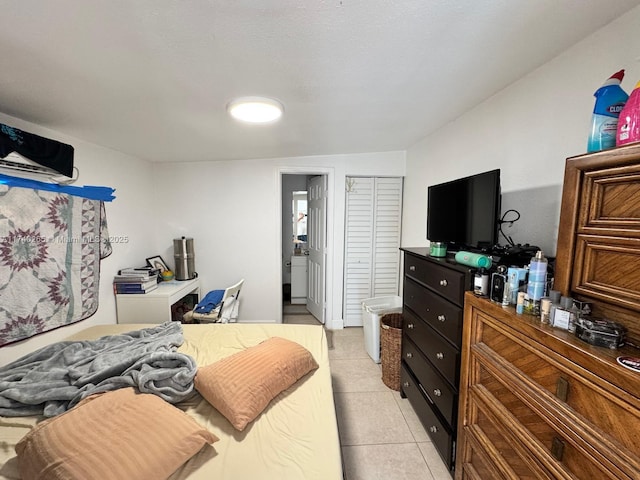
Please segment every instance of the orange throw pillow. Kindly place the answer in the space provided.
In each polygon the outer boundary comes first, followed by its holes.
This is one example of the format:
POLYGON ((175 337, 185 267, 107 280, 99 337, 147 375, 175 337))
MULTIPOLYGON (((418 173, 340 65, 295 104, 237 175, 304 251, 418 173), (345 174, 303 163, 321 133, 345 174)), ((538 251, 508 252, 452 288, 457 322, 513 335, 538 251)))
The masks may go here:
POLYGON ((134 388, 124 388, 105 393, 90 396, 65 413, 39 423, 16 446, 19 472, 23 480, 37 479, 42 480, 143 480, 167 478, 205 445, 215 442, 218 438, 199 425, 184 412, 155 395, 138 393, 134 388))
POLYGON ((311 353, 298 343, 279 337, 272 337, 257 345, 246 349, 214 363, 198 369, 195 379, 195 387, 206 400, 226 417, 237 430, 241 431, 265 409, 272 399, 295 383, 310 371, 317 369, 318 365, 311 353))

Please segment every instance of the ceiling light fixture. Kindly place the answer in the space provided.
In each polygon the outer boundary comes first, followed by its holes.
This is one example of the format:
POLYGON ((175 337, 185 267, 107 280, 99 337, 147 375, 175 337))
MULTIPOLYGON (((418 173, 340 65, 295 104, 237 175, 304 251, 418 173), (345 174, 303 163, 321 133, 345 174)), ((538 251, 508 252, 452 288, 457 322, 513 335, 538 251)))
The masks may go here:
POLYGON ((273 122, 279 119, 282 115, 284 109, 282 104, 276 100, 264 97, 244 97, 233 100, 228 104, 227 109, 230 115, 236 119, 248 123, 260 124, 273 122))

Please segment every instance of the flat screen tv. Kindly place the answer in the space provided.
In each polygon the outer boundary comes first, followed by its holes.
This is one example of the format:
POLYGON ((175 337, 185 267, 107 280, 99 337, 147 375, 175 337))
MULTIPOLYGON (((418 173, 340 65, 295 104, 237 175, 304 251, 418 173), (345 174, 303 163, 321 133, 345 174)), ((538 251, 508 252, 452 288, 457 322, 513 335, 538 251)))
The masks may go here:
POLYGON ((480 250, 492 247, 497 244, 501 197, 500 182, 500 170, 496 169, 428 187, 427 224, 427 239, 433 242, 446 242, 450 251, 463 250, 480 250))

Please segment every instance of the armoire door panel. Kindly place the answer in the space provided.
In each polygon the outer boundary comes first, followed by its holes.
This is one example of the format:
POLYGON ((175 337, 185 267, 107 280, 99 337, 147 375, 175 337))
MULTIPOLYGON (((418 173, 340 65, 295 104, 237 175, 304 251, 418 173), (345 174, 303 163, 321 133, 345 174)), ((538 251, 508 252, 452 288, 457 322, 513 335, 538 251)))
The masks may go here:
POLYGON ((640 262, 640 239, 586 235, 578 235, 576 244, 575 263, 578 267, 574 269, 573 276, 572 289, 577 293, 590 296, 604 301, 640 311, 640 270, 636 267, 640 262))
POLYGON ((583 231, 591 228, 617 230, 623 229, 631 232, 635 231, 635 236, 640 236, 640 167, 634 166, 622 170, 618 168, 595 171, 585 173, 582 187, 581 202, 585 207, 581 217, 581 221, 578 230, 583 231))

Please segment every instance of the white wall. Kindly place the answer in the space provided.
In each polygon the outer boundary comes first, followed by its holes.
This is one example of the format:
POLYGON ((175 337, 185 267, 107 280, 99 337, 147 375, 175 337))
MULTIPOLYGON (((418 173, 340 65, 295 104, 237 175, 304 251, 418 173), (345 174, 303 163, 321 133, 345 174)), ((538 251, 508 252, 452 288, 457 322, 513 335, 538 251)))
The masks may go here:
POLYGON ((105 204, 109 234, 113 237, 127 236, 127 242, 113 244, 113 253, 101 261, 100 288, 99 306, 97 312, 89 319, 0 348, 0 365, 3 365, 45 345, 58 341, 92 325, 116 323, 115 302, 112 287, 112 278, 119 268, 135 265, 144 265, 146 258, 155 252, 148 250, 153 236, 155 210, 154 201, 159 192, 152 184, 151 164, 127 155, 64 135, 0 113, 0 122, 20 129, 69 144, 75 148, 74 163, 79 169, 80 177, 75 185, 101 185, 115 188, 116 200, 105 204))
POLYGON ((495 168, 501 168, 503 199, 503 212, 510 208, 518 209, 523 217, 513 228, 504 230, 517 243, 537 244, 550 255, 555 254, 565 158, 585 153, 594 101, 593 94, 609 76, 624 67, 627 71, 622 86, 629 94, 640 77, 638 26, 640 22, 640 6, 587 38, 544 65, 408 149, 404 197, 403 232, 402 246, 426 246, 426 193, 428 185, 495 168))
POLYGON ((154 181, 157 185, 173 185, 174 189, 165 189, 157 204, 159 234, 155 242, 158 251, 168 263, 173 264, 172 239, 183 235, 194 238, 196 268, 201 278, 204 291, 225 287, 244 277, 240 315, 243 320, 279 322, 282 316, 281 257, 282 233, 281 178, 282 174, 327 174, 329 181, 328 242, 329 263, 327 269, 329 288, 327 292, 327 327, 342 328, 342 274, 344 231, 345 177, 351 175, 403 176, 405 171, 405 152, 380 153, 214 162, 155 164, 154 181))

